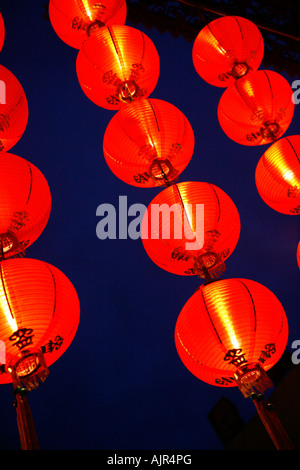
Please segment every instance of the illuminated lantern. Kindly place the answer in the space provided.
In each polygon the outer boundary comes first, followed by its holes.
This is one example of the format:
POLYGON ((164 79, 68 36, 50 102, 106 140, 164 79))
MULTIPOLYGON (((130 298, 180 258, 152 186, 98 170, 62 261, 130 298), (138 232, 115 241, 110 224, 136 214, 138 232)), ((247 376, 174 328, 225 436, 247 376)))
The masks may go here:
POLYGON ((191 373, 200 380, 209 384, 221 387, 233 387, 237 385, 245 399, 250 396, 264 425, 277 450, 292 449, 293 446, 272 405, 265 400, 263 393, 274 385, 266 372, 278 362, 285 350, 288 338, 288 324, 285 312, 279 300, 271 291, 259 283, 245 279, 230 279, 213 281, 202 285, 191 297, 186 303, 180 313, 175 326, 175 342, 177 351, 182 362, 191 373))
POLYGON ((49 16, 52 27, 60 39, 68 45, 76 49, 80 49, 83 43, 92 31, 94 27, 100 27, 104 25, 119 24, 124 24, 126 20, 127 12, 126 0, 104 0, 100 3, 93 0, 78 1, 76 0, 50 0, 49 7, 49 16))
POLYGON ((48 368, 65 352, 70 345, 74 337, 78 326, 80 312, 78 296, 74 287, 68 278, 57 268, 45 262, 33 259, 23 258, 16 258, 0 262, 0 337, 5 350, 5 363, 1 365, 0 384, 10 383, 19 384, 31 391, 47 378, 49 372, 48 368))
POLYGON ((192 156, 194 148, 194 135, 191 125, 182 112, 170 103, 157 99, 142 99, 122 108, 115 114, 109 123, 104 135, 103 146, 104 155, 109 168, 118 178, 131 185, 145 188, 164 185, 178 177, 188 164, 192 156))
POLYGON ((300 241, 297 248, 296 257, 297 257, 297 261, 299 269, 300 269, 300 241))
POLYGON ((300 135, 296 135, 283 138, 271 145, 261 157, 256 168, 255 178, 257 189, 263 201, 273 209, 281 213, 293 215, 300 214, 300 135))
POLYGON ((218 117, 220 125, 226 135, 234 141, 242 145, 253 146, 269 144, 281 137, 288 128, 292 120, 294 112, 293 91, 286 79, 278 73, 271 71, 260 70, 249 74, 235 81, 233 85, 225 90, 219 102, 218 109, 218 117))
POLYGON ((224 261, 231 255, 238 241, 240 232, 240 219, 238 211, 234 203, 224 191, 212 184, 201 182, 184 182, 169 186, 158 194, 149 205, 143 217, 141 228, 141 237, 145 250, 154 263, 169 272, 180 275, 197 275, 204 278, 219 276, 225 269, 224 261))
POLYGON ((26 96, 22 86, 15 76, 6 68, 0 65, 0 151, 7 151, 15 145, 22 136, 26 128, 28 120, 28 105, 26 96))
POLYGON ((2 14, 0 12, 0 51, 2 50, 4 42, 5 36, 5 26, 2 14))
POLYGON ((149 37, 139 30, 125 25, 113 25, 96 29, 83 44, 78 54, 76 64, 77 75, 81 88, 89 99, 97 105, 106 109, 117 110, 125 103, 131 103, 142 98, 147 98, 155 88, 159 77, 160 65, 158 52, 149 37))
POLYGON ((288 322, 283 308, 280 302, 272 292, 264 286, 254 281, 243 279, 228 279, 216 281, 202 285, 188 300, 181 311, 176 324, 175 333, 175 342, 178 353, 182 361, 189 371, 199 379, 209 384, 222 387, 232 387, 237 385, 237 379, 249 369, 249 376, 245 376, 239 385, 246 396, 252 390, 251 377, 259 386, 261 369, 266 371, 273 367, 280 358, 286 347, 288 336, 288 322))
POLYGON ((44 229, 48 221, 51 209, 51 193, 47 182, 40 170, 27 160, 13 154, 4 152, 0 154, 0 259, 10 257, 20 253, 37 239, 44 229))
POLYGON ((257 70, 261 63, 264 53, 264 44, 262 36, 256 25, 247 19, 235 16, 225 16, 212 21, 201 30, 195 40, 193 46, 192 55, 194 66, 197 72, 204 80, 212 85, 220 87, 226 87, 230 85, 237 79, 245 75, 251 70, 257 70))
POLYGON ((44 382, 49 374, 49 367, 60 358, 70 345, 76 333, 79 324, 80 310, 79 300, 75 289, 71 282, 60 270, 49 264, 38 260, 22 258, 0 261, 0 356, 0 384, 13 383, 18 427, 22 450, 38 450, 39 446, 31 412, 27 398, 27 392, 36 389, 40 382, 44 382))

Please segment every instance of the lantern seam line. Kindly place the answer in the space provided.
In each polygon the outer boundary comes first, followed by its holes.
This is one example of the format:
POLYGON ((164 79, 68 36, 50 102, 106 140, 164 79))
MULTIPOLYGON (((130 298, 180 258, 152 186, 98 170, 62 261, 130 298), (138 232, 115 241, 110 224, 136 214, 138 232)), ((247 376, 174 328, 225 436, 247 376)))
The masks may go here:
POLYGON ((219 223, 221 212, 221 210, 219 198, 215 189, 212 184, 208 183, 211 188, 213 191, 216 197, 218 203, 219 213, 218 217, 218 221, 219 223))
MULTIPOLYGON (((124 66, 124 60, 123 55, 122 55, 119 47, 117 42, 115 42, 114 36, 109 26, 107 26, 107 29, 109 33, 117 55, 124 66)), ((122 68, 121 66, 121 71, 123 75, 123 72, 122 68)))
POLYGON ((242 39, 243 39, 243 36, 242 29, 239 22, 238 23, 237 17, 234 16, 233 18, 237 23, 238 24, 242 39))
POLYGON ((150 101, 151 100, 147 100, 152 110, 153 114, 154 115, 157 126, 157 129, 159 133, 160 131, 158 120, 153 106, 150 101))
POLYGON ((141 60, 141 64, 142 62, 144 57, 145 49, 145 41, 144 34, 141 30, 141 32, 143 43, 142 53, 141 60))
POLYGON ((249 296, 250 296, 253 307, 254 312, 254 316, 255 322, 254 331, 256 331, 257 320, 256 319, 256 310, 254 301, 250 291, 246 285, 240 280, 239 279, 240 284, 241 282, 242 284, 246 289, 249 294, 249 296))
POLYGON ((223 345, 222 341, 214 324, 210 315, 209 311, 207 307, 206 302, 204 296, 203 289, 204 288, 200 289, 201 294, 204 306, 205 306, 206 312, 213 327, 220 343, 221 344, 223 345))
POLYGON ((210 32, 215 39, 220 45, 224 50, 226 50, 223 46, 221 42, 219 40, 213 33, 211 29, 209 24, 207 24, 207 26, 210 32))
POLYGON ((30 163, 27 161, 26 161, 28 165, 30 173, 30 185, 28 197, 26 203, 27 204, 29 203, 30 195, 31 197, 32 187, 33 180, 32 169, 30 163))
MULTIPOLYGON (((266 71, 264 71, 264 74, 266 75, 270 88, 271 94, 272 100, 274 96, 273 97, 273 92, 270 80, 268 75, 266 71)), ((273 116, 273 111, 272 114, 273 116)))
POLYGON ((46 262, 46 265, 48 268, 51 274, 53 280, 54 288, 54 305, 52 317, 53 318, 55 314, 56 308, 57 292, 55 277, 49 265, 46 262))
POLYGON ((298 155, 294 147, 290 141, 288 137, 286 139, 288 143, 289 143, 292 148, 292 150, 293 150, 295 154, 297 159, 298 159, 298 160, 300 164, 300 160, 298 155))

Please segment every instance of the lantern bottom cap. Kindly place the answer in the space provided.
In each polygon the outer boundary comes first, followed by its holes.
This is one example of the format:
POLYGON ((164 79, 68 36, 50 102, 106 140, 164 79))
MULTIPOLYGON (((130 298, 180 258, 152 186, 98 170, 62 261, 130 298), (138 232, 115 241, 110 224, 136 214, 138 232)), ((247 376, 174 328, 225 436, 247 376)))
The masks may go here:
POLYGON ((38 350, 36 351, 27 351, 23 352, 22 357, 18 356, 11 361, 8 365, 7 370, 11 374, 14 386, 17 387, 24 387, 28 390, 33 390, 37 388, 40 382, 44 382, 48 376, 49 373, 43 353, 38 350))
POLYGON ((0 233, 0 260, 4 260, 7 257, 9 257, 16 253, 19 253, 23 251, 19 242, 15 234, 11 231, 8 231, 4 233, 0 233))
POLYGON ((236 80, 243 77, 248 73, 250 68, 249 67, 247 63, 248 62, 235 62, 231 70, 231 74, 235 80, 236 80))
POLYGON ((280 127, 278 123, 277 122, 267 121, 266 121, 261 128, 261 133, 262 137, 266 140, 274 141, 278 138, 280 130, 280 127))
POLYGON ((250 364, 244 365, 237 369, 234 375, 235 380, 238 386, 244 397, 250 397, 254 393, 262 394, 268 389, 272 388, 273 384, 271 380, 265 371, 259 363, 254 363, 250 364))

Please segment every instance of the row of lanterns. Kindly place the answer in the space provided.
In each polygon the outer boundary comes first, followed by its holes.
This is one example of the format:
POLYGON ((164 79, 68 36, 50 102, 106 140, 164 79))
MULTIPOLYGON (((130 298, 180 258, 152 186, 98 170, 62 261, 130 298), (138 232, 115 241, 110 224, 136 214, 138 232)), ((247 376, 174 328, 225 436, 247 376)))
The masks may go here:
MULTIPOLYGON (((27 392, 36 388, 41 381, 45 381, 49 373, 49 368, 69 347, 76 333, 79 324, 80 310, 78 295, 71 281, 57 268, 46 262, 34 259, 25 258, 26 249, 36 241, 46 227, 51 211, 51 193, 46 179, 39 169, 29 161, 8 151, 18 142, 24 133, 28 122, 28 104, 23 87, 11 71, 0 65, 0 80, 4 87, 1 94, 0 163, 0 347, 1 354, 0 369, 0 384, 13 383, 18 427, 22 450, 38 449, 39 446, 27 397, 27 392)), ((2 15, 0 15, 0 47, 4 44, 5 29, 2 15)))
MULTIPOLYGON (((125 25, 125 1, 105 0, 99 5, 90 0, 78 3, 73 0, 50 0, 49 9, 50 20, 54 30, 63 41, 78 50, 76 71, 79 83, 86 96, 98 106, 116 112, 107 126, 103 140, 103 153, 108 166, 117 177, 128 184, 141 188, 165 187, 150 203, 141 226, 142 240, 146 253, 162 269, 180 275, 196 275, 204 279, 204 283, 187 302, 180 313, 175 328, 175 342, 179 356, 187 368, 202 381, 221 387, 238 386, 245 397, 251 396, 262 419, 277 448, 292 448, 288 437, 263 400, 258 400, 272 384, 266 372, 279 360, 285 349, 288 337, 288 322, 282 305, 271 291, 257 282, 243 279, 219 280, 225 269, 225 263, 235 248, 240 235, 240 218, 236 206, 226 193, 211 183, 201 182, 176 182, 191 159, 194 148, 194 135, 189 121, 175 106, 162 100, 149 98, 158 80, 160 67, 158 53, 152 41, 140 31, 125 25), (174 208, 173 221, 167 228, 162 218, 153 220, 151 206, 163 205, 174 208), (205 209, 203 246, 199 243, 194 207, 203 203, 205 209), (178 236, 177 229, 187 224, 190 234, 178 236), (186 250, 186 242, 193 243, 193 249, 186 250), (162 236, 164 229, 170 230, 167 237, 162 236), (269 427, 272 421, 277 423, 274 429, 269 427)), ((263 38, 257 27, 247 19, 236 17, 225 17, 213 21, 200 31, 193 46, 193 59, 196 71, 205 80, 212 85, 226 88, 220 100, 217 113, 221 128, 230 139, 243 145, 260 145, 271 144, 257 165, 256 184, 263 200, 277 210, 291 214, 298 213, 295 198, 299 197, 299 136, 288 137, 280 140, 292 121, 294 110, 291 87, 282 76, 272 71, 258 70, 264 54, 263 38)))

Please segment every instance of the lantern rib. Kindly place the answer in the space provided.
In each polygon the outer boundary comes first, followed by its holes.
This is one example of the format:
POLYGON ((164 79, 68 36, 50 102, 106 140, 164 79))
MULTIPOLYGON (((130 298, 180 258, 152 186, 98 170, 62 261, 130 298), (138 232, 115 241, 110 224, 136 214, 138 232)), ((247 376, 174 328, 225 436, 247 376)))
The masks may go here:
POLYGON ((27 205, 29 202, 30 196, 31 196, 33 180, 32 169, 30 164, 26 159, 26 162, 29 168, 30 176, 30 184, 28 196, 26 203, 27 205))
POLYGON ((141 60, 141 64, 144 58, 145 46, 145 38, 143 33, 141 30, 142 39, 143 43, 142 51, 141 60))
POLYGON ((222 341, 215 326, 213 322, 205 301, 203 289, 200 289, 201 294, 204 306, 205 306, 206 312, 211 323, 213 327, 217 337, 220 343, 221 344, 223 345, 222 341))
POLYGON ((220 41, 213 33, 209 24, 207 24, 207 26, 210 32, 214 38, 217 42, 218 43, 220 44, 222 51, 222 53, 226 54, 227 52, 225 48, 223 46, 220 41))
POLYGON ((237 23, 238 24, 242 39, 243 39, 243 34, 242 29, 239 22, 235 16, 233 17, 234 19, 237 23))
POLYGON ((126 69, 123 56, 119 47, 111 30, 109 26, 107 26, 107 29, 110 35, 112 42, 114 46, 117 57, 121 70, 122 70, 122 68, 126 69))
POLYGON ((253 305, 254 317, 255 322, 254 323, 254 331, 256 331, 257 323, 257 318, 255 305, 253 297, 250 291, 246 285, 240 280, 239 280, 242 285, 244 286, 248 293, 251 299, 252 305, 253 305))
POLYGON ((210 187, 213 191, 216 197, 218 204, 218 210, 219 208, 218 214, 219 212, 218 218, 218 222, 220 221, 221 209, 220 201, 216 191, 215 190, 213 186, 214 185, 212 185, 209 183, 208 183, 210 187))
POLYGON ((54 288, 54 304, 52 317, 53 319, 56 311, 56 309, 57 292, 55 277, 49 265, 46 262, 46 265, 48 268, 51 274, 53 280, 54 288))
POLYGON ((296 157, 297 158, 299 163, 300 163, 300 160, 296 150, 290 141, 288 137, 287 136, 286 140, 289 144, 294 152, 296 157))
POLYGON ((272 100, 273 100, 273 92, 270 80, 268 75, 265 70, 264 73, 267 78, 270 88, 272 100))
POLYGON ((158 132, 160 132, 159 124, 158 121, 156 113, 152 104, 148 99, 147 101, 151 108, 156 121, 157 127, 158 132))

